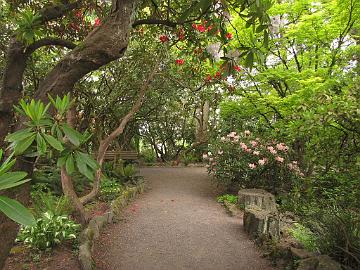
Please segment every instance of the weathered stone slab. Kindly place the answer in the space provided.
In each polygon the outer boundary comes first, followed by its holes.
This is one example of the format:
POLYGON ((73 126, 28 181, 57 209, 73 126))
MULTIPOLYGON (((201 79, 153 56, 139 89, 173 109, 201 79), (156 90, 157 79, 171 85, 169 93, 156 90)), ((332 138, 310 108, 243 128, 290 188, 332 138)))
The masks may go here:
POLYGON ((275 196, 272 194, 264 190, 260 189, 243 189, 238 192, 238 203, 246 208, 250 206, 256 206, 264 210, 275 212, 277 212, 277 210, 275 200, 275 196))
POLYGON ((265 210, 253 205, 254 206, 249 206, 245 208, 244 217, 244 227, 245 231, 253 237, 257 238, 261 236, 266 236, 272 239, 279 239, 280 235, 279 230, 279 221, 277 215, 272 212, 265 210))

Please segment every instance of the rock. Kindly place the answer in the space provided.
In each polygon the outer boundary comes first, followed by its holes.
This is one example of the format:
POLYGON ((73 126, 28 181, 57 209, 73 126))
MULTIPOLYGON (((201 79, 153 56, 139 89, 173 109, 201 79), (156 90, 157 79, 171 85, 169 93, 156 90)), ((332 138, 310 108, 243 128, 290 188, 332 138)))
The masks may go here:
POLYGON ((313 257, 312 257, 301 260, 297 269, 298 270, 340 270, 342 269, 339 263, 338 263, 330 258, 329 256, 325 255, 321 255, 313 257))
POLYGON ((105 219, 106 217, 106 222, 110 224, 111 223, 113 222, 114 215, 112 211, 108 211, 110 212, 106 212, 104 215, 105 219))
POLYGON ((236 216, 240 214, 242 212, 237 208, 236 204, 233 204, 225 200, 223 203, 223 204, 230 216, 236 216))
POLYGON ((319 255, 321 256, 317 256, 318 261, 318 265, 316 269, 317 270, 340 270, 342 269, 339 263, 338 263, 330 258, 329 256, 325 255, 319 255))
POLYGON ((311 252, 304 249, 294 248, 296 247, 290 247, 290 250, 293 257, 300 259, 305 259, 311 257, 313 257, 315 254, 311 252))
POLYGON ((91 253, 91 249, 89 241, 86 241, 86 242, 79 246, 79 253, 78 257, 81 267, 82 270, 93 270, 95 269, 94 264, 91 253))
POLYGON ((264 190, 260 189, 243 189, 238 192, 238 203, 246 208, 252 205, 252 206, 256 206, 264 210, 270 211, 273 212, 277 212, 276 204, 274 195, 264 190))
POLYGON ((90 220, 90 221, 88 225, 88 228, 91 232, 92 230, 93 239, 97 239, 99 237, 100 233, 100 229, 98 225, 94 219, 90 220))
POLYGON ((299 266, 298 266, 297 270, 316 270, 317 265, 318 263, 318 259, 317 261, 316 257, 312 257, 310 258, 304 259, 299 262, 299 266))
POLYGON ((244 216, 244 228, 247 233, 256 238, 257 237, 264 233, 266 227, 266 223, 268 216, 271 213, 255 207, 249 207, 245 209, 244 216))

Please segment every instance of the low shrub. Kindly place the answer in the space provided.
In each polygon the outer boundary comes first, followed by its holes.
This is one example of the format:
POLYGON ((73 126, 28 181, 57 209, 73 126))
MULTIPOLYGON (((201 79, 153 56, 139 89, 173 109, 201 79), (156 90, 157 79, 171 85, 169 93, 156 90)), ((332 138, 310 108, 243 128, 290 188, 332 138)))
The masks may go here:
POLYGON ((298 223, 296 223, 289 229, 289 233, 304 246, 304 248, 310 251, 316 251, 318 250, 317 243, 314 233, 308 228, 298 223))
POLYGON ((68 217, 64 215, 61 216, 57 216, 50 212, 44 212, 41 217, 36 220, 36 225, 30 227, 26 226, 21 228, 16 241, 22 242, 26 245, 34 249, 43 250, 54 247, 54 246, 62 243, 67 240, 72 240, 76 239, 80 229, 80 225, 77 224, 68 217))
POLYGON ((315 237, 317 246, 320 252, 324 254, 327 254, 341 263, 345 269, 360 269, 360 214, 358 210, 346 209, 336 206, 332 206, 321 210, 312 216, 308 217, 307 224, 315 237))
POLYGON ((42 215, 42 213, 47 212, 51 213, 56 216, 69 215, 73 210, 73 208, 70 201, 67 197, 63 196, 58 197, 49 191, 46 192, 37 190, 38 191, 32 191, 31 194, 32 201, 34 214, 38 217, 42 215))
POLYGON ((225 201, 230 202, 228 203, 236 204, 238 200, 237 196, 235 195, 229 194, 225 194, 217 197, 217 202, 222 203, 225 201))
POLYGON ((203 155, 204 159, 208 160, 208 170, 219 182, 235 189, 246 188, 263 188, 275 194, 291 190, 293 183, 296 179, 302 178, 303 174, 298 166, 297 161, 291 160, 288 148, 284 143, 274 141, 268 142, 253 136, 250 131, 246 131, 241 134, 233 132, 213 143, 209 153, 203 155))
POLYGON ((116 179, 109 179, 107 178, 102 180, 100 188, 99 196, 98 196, 100 200, 105 201, 111 201, 118 197, 121 192, 124 188, 116 179))
POLYGON ((146 163, 152 163, 156 162, 157 156, 156 158, 156 154, 154 150, 150 148, 146 148, 141 151, 141 156, 146 163))

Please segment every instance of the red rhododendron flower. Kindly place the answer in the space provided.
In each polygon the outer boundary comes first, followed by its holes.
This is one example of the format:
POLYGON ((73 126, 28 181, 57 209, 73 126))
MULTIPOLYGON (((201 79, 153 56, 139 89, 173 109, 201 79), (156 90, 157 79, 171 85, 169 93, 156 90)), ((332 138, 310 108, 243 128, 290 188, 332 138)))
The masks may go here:
POLYGON ((206 31, 206 27, 202 25, 198 25, 197 28, 198 31, 201 32, 205 32, 206 31))
POLYGON ((94 27, 100 26, 101 24, 101 20, 98 18, 95 19, 94 27))
POLYGON ((208 26, 207 31, 211 31, 213 29, 213 25, 209 25, 211 26, 208 26))
POLYGON ((206 82, 210 82, 212 79, 211 75, 207 75, 207 77, 205 79, 206 82))
POLYGON ((241 71, 241 67, 237 65, 236 66, 235 64, 234 69, 239 72, 241 71))
POLYGON ((192 25, 192 28, 197 29, 197 26, 194 22, 192 25))
POLYGON ((182 59, 177 59, 175 60, 176 64, 181 65, 182 65, 186 62, 182 59))
POLYGON ((169 39, 167 35, 161 35, 160 38, 159 38, 162 43, 164 43, 168 41, 169 41, 169 39))
POLYGON ((217 71, 214 76, 215 79, 220 78, 221 78, 221 73, 218 71, 217 71))
POLYGON ((227 39, 232 39, 232 34, 230 33, 226 33, 225 36, 227 39))

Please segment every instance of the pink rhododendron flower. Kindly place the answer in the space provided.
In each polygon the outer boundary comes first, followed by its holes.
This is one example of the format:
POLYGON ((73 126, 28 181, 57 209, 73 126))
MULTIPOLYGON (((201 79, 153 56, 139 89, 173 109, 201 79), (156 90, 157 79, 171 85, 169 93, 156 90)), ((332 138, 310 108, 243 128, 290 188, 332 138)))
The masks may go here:
POLYGON ((248 130, 245 130, 244 133, 246 135, 250 135, 252 133, 248 130))
POLYGON ((240 137, 237 135, 233 137, 234 141, 234 142, 238 142, 240 137))
POLYGON ((288 149, 288 147, 283 143, 278 143, 277 145, 276 143, 276 148, 281 151, 287 151, 288 149))
POLYGON ((259 155, 261 153, 258 151, 254 151, 253 154, 255 155, 259 155))
POLYGON ((248 148, 246 144, 242 142, 240 142, 240 145, 243 150, 246 151, 248 148))
POLYGON ((284 160, 285 159, 279 156, 276 156, 275 160, 277 160, 279 162, 283 162, 284 160))
POLYGON ((219 139, 223 142, 227 140, 226 139, 225 137, 221 137, 221 139, 219 139))
POLYGON ((212 162, 214 159, 213 158, 209 158, 209 162, 212 162))
POLYGON ((249 164, 248 164, 251 169, 255 169, 257 167, 256 164, 252 163, 251 163, 249 164))
POLYGON ((275 154, 273 155, 277 154, 277 151, 273 148, 275 147, 269 146, 266 148, 268 149, 270 153, 275 154))
POLYGON ((253 140, 249 142, 251 143, 250 144, 254 147, 256 147, 258 143, 257 141, 253 140))
POLYGON ((257 162, 261 165, 263 165, 267 162, 266 161, 265 159, 261 159, 257 162))
POLYGON ((207 158, 208 160, 208 156, 205 152, 202 156, 202 158, 206 160, 207 158))

